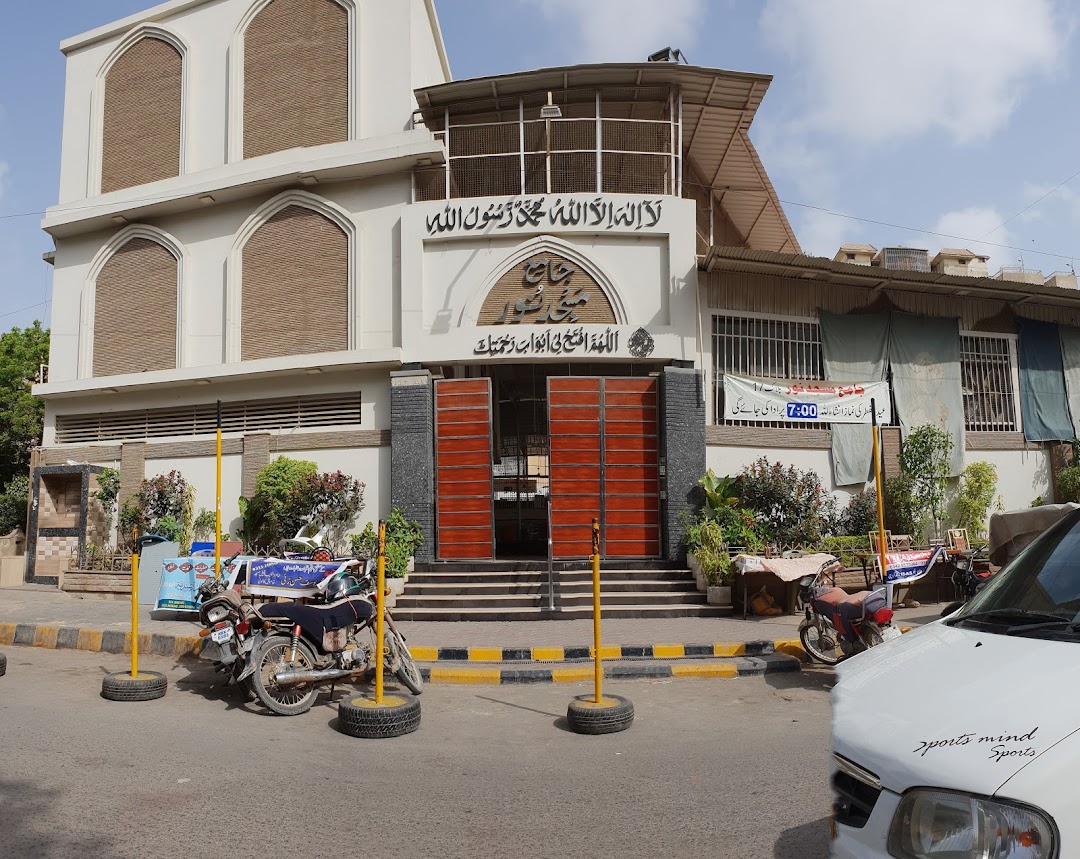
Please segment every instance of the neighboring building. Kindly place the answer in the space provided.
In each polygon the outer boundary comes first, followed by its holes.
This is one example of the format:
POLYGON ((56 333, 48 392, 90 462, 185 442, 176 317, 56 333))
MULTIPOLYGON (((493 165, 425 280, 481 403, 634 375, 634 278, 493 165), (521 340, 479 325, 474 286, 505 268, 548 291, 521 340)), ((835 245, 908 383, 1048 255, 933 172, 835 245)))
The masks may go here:
MULTIPOLYGON (((81 463, 120 468, 124 498, 146 477, 177 468, 197 486, 197 506, 214 506, 214 401, 224 402, 224 520, 231 531, 259 470, 279 452, 349 472, 367 483, 367 519, 401 506, 427 530, 421 560, 546 555, 549 523, 555 557, 584 557, 592 517, 604 523, 606 557, 676 559, 689 494, 706 465, 728 474, 761 454, 830 473, 828 426, 725 424, 717 381, 726 373, 799 379, 823 379, 817 310, 847 313, 887 306, 931 314, 961 316, 972 407, 967 445, 999 465, 1007 504, 1027 504, 1046 483, 1046 446, 1024 443, 1017 399, 1015 334, 1006 311, 1018 302, 1036 318, 1079 320, 1077 294, 932 271, 925 251, 845 245, 835 262, 803 255, 747 132, 772 78, 665 62, 580 65, 452 82, 432 0, 171 0, 153 9, 63 42, 67 74, 60 198, 42 224, 56 242, 49 381, 35 389, 47 402, 41 466, 81 463)), ((42 534, 29 568, 57 550, 42 534)))

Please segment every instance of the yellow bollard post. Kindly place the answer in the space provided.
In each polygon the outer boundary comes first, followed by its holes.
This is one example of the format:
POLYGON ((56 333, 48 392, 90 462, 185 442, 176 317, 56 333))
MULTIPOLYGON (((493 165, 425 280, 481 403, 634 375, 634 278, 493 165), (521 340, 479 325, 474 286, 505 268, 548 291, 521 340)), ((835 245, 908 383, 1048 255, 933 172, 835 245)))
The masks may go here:
POLYGON ((595 690, 595 702, 600 705, 602 698, 602 683, 603 673, 601 653, 601 632, 600 577, 600 531, 598 519, 594 518, 592 522, 592 560, 594 628, 595 690))
POLYGON ((634 716, 633 704, 623 696, 614 695, 604 698, 602 694, 603 667, 602 662, 600 579, 600 526, 597 518, 592 519, 592 557, 594 645, 594 696, 581 695, 574 698, 567 708, 567 723, 571 730, 580 734, 603 734, 623 731, 631 726, 634 716))
POLYGON ((879 440, 880 430, 878 425, 874 399, 871 399, 872 419, 872 453, 874 465, 875 485, 877 500, 878 547, 880 569, 882 581, 886 585, 887 605, 892 608, 892 589, 887 580, 887 566, 885 533, 883 509, 883 500, 881 465, 879 453, 880 445, 879 440))
POLYGON ((221 568, 221 498, 222 476, 222 440, 221 417, 222 405, 219 399, 216 405, 216 494, 214 543, 215 547, 215 577, 224 578, 221 568))
MULTIPOLYGON (((131 559, 132 569, 131 600, 131 677, 138 678, 138 576, 139 558, 137 541, 131 559)), ((137 531, 133 531, 133 540, 137 540, 137 531)))
POLYGON ((375 699, 376 705, 381 705, 383 701, 384 663, 385 632, 384 625, 385 601, 385 559, 386 537, 386 522, 380 519, 378 528, 377 573, 376 668, 376 690, 375 699))

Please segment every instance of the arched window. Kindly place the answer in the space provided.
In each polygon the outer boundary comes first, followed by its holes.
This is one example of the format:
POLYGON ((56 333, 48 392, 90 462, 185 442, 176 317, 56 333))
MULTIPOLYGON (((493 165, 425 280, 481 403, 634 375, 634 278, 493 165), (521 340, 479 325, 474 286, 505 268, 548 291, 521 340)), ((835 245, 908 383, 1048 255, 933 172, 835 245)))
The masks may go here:
POLYGON ((134 234, 111 252, 92 281, 93 356, 92 375, 97 377, 177 368, 178 306, 180 259, 175 252, 160 242, 143 234, 134 234))
POLYGON ((249 158, 301 146, 312 146, 348 140, 350 125, 350 63, 349 56, 350 12, 337 0, 270 0, 254 16, 243 31, 243 158, 249 158))
POLYGON ((291 204, 278 210, 258 227, 243 244, 239 325, 241 360, 345 350, 349 348, 350 237, 341 226, 322 213, 301 205, 291 204))
POLYGON ((183 87, 183 57, 178 49, 163 38, 147 35, 137 39, 113 62, 104 76, 103 85, 101 172, 101 192, 106 193, 180 175, 181 169, 181 138, 183 87))

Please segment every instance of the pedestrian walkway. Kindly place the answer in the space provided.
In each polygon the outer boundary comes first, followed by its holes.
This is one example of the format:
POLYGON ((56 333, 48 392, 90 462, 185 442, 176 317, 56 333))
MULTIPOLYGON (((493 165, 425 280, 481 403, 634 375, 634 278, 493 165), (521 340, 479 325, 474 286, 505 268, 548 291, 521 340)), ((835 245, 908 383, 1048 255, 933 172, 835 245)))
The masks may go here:
MULTIPOLYGON (((758 672, 759 663, 790 671, 790 664, 782 655, 803 657, 797 630, 802 615, 761 618, 685 618, 611 619, 603 622, 603 658, 625 666, 611 665, 609 671, 625 671, 664 673, 669 676, 738 676, 758 672), (728 667, 713 670, 703 661, 692 667, 689 660, 743 660, 736 672, 728 667), (654 662, 651 670, 640 667, 645 660, 654 662)), ((507 677, 496 682, 525 682, 548 679, 556 672, 577 671, 591 656, 593 625, 589 619, 516 622, 402 622, 399 626, 418 662, 430 663, 428 674, 432 679, 462 677, 471 669, 474 677, 507 677)), ((46 586, 28 585, 0 590, 0 643, 121 653, 130 651, 130 602, 96 597, 81 598, 46 586)), ((139 612, 140 651, 178 657, 198 653, 200 625, 192 617, 174 612, 157 612, 144 605, 139 612)), ((901 627, 912 627, 937 619, 939 608, 898 609, 896 619, 901 627)))

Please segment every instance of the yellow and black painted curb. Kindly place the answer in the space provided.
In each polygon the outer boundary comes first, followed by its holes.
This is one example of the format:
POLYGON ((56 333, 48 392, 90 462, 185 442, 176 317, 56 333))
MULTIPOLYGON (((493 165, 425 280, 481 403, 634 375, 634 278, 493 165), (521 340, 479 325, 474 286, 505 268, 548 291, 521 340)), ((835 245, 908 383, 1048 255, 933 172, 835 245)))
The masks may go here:
MULTIPOLYGON (((800 657, 806 656, 798 638, 741 642, 698 644, 610 645, 601 647, 601 658, 607 660, 678 660, 766 656, 773 653, 784 653, 800 657)), ((448 647, 414 646, 410 644, 409 650, 418 662, 520 663, 553 663, 590 661, 595 657, 592 646, 503 648, 495 647, 448 647)))
MULTIPOLYGON (((604 669, 604 677, 610 679, 648 679, 695 678, 728 679, 780 673, 798 672, 801 667, 800 660, 796 657, 780 653, 771 653, 760 657, 728 658, 721 662, 698 661, 673 664, 644 661, 606 665, 604 669)), ((588 682, 594 680, 594 668, 590 666, 558 667, 481 668, 459 665, 442 667, 423 665, 421 672, 426 682, 465 685, 492 685, 588 682)))
MULTIPOLYGON (((131 652, 131 633, 123 630, 105 630, 93 628, 32 624, 0 623, 0 645, 18 645, 40 647, 50 649, 70 649, 105 653, 122 654, 131 652)), ((188 655, 198 655, 203 640, 196 636, 147 633, 138 635, 138 644, 140 653, 178 658, 188 655)))

